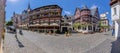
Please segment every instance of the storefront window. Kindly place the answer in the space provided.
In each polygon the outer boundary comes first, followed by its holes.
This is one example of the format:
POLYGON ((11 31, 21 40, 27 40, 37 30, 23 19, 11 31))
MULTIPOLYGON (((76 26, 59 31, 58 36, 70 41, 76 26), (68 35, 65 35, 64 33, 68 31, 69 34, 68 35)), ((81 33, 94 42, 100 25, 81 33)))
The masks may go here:
POLYGON ((84 30, 86 30, 86 27, 81 28, 84 30))
POLYGON ((88 26, 88 30, 92 30, 92 26, 88 26))
POLYGON ((86 26, 84 29, 86 30, 86 26))
POLYGON ((81 26, 78 26, 78 29, 81 29, 81 26))

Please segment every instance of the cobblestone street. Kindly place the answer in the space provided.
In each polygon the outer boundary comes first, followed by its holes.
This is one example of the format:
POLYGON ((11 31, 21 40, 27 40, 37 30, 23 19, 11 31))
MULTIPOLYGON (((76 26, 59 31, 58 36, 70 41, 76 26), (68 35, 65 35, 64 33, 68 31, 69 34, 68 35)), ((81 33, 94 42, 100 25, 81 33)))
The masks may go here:
POLYGON ((112 46, 112 42, 115 41, 114 37, 112 36, 110 32, 103 33, 89 34, 84 34, 86 35, 78 33, 76 34, 71 34, 73 35, 69 37, 65 37, 65 35, 53 36, 55 35, 47 35, 49 34, 45 35, 44 33, 40 33, 28 31, 23 31, 23 35, 19 35, 19 33, 16 37, 15 34, 6 33, 5 39, 4 42, 4 53, 111 53, 112 46))

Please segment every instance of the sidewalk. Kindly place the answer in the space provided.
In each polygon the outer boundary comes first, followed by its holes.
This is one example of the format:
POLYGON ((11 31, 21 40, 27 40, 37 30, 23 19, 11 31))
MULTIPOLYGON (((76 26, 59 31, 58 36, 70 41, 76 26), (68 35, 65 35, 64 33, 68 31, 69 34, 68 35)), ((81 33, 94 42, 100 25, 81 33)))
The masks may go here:
POLYGON ((48 53, 84 53, 91 52, 95 53, 98 52, 103 53, 101 52, 106 53, 106 52, 109 53, 111 52, 111 42, 114 40, 111 40, 112 37, 110 33, 111 32, 103 33, 89 34, 85 35, 79 34, 75 34, 69 37, 64 36, 66 35, 62 35, 56 36, 47 34, 47 35, 43 33, 34 32, 28 31, 24 31, 24 34, 26 34, 24 37, 30 40, 40 47, 45 51, 48 53), (101 47, 101 45, 103 46, 105 47, 101 47), (97 49, 99 50, 94 50, 97 49), (32 35, 29 35, 30 34, 32 35))
POLYGON ((15 34, 6 33, 5 36, 6 34, 4 42, 4 51, 3 49, 4 53, 45 53, 42 49, 37 46, 32 42, 29 40, 18 34, 16 37, 15 34))
POLYGON ((44 33, 40 33, 36 32, 28 31, 23 30, 23 35, 20 35, 16 36, 13 34, 6 33, 5 40, 4 49, 4 53, 89 53, 87 52, 97 53, 95 52, 103 53, 101 52, 106 53, 110 53, 111 51, 111 42, 115 41, 114 40, 110 33, 110 32, 103 33, 89 34, 85 35, 81 34, 73 34, 73 35, 69 37, 65 37, 65 35, 56 36, 47 34, 47 35, 44 33))

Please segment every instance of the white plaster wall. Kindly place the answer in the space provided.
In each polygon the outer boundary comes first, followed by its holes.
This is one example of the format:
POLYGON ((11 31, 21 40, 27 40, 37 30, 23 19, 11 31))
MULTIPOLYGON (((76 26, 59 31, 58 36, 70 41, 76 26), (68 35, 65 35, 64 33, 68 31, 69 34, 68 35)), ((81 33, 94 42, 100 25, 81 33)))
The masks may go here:
POLYGON ((120 37, 120 21, 118 21, 118 37, 120 37))
POLYGON ((93 32, 93 30, 86 30, 79 29, 76 31, 80 32, 85 33, 93 32))
POLYGON ((116 20, 115 22, 115 37, 117 38, 118 37, 118 33, 119 25, 116 20))
POLYGON ((111 6, 111 15, 112 21, 115 21, 115 37, 118 38, 120 37, 120 3, 119 2, 111 6), (116 8, 116 16, 114 13, 114 8, 116 8))
POLYGON ((113 21, 115 21, 119 19, 120 19, 120 3, 117 3, 111 6, 111 16, 113 21), (117 12, 116 16, 115 14, 114 16, 114 8, 116 8, 117 12))
POLYGON ((80 32, 84 31, 81 29, 76 30, 79 32, 80 32))
POLYGON ((115 21, 115 38, 120 38, 120 22, 115 21))
POLYGON ((86 33, 93 32, 92 30, 86 30, 82 31, 82 33, 86 33))

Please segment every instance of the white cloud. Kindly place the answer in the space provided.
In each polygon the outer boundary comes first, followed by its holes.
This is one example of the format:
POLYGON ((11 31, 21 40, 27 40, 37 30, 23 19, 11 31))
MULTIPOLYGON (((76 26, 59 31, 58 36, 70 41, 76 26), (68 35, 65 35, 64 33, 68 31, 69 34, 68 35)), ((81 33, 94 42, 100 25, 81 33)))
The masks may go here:
POLYGON ((90 8, 92 9, 98 7, 97 5, 94 5, 90 8))
POLYGON ((109 12, 106 12, 106 14, 109 14, 109 12))
POLYGON ((71 15, 71 12, 69 11, 65 11, 63 12, 67 15, 71 15))

